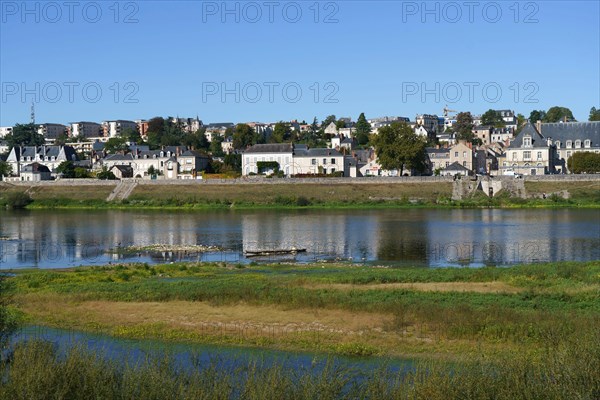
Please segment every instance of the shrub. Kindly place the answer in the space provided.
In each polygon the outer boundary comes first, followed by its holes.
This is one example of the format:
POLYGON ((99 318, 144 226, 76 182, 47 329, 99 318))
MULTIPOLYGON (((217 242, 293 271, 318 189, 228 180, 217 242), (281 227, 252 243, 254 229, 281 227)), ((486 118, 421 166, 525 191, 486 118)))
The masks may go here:
POLYGON ((28 205, 34 201, 27 193, 23 192, 14 192, 9 194, 6 198, 6 203, 7 207, 14 209, 19 209, 24 208, 28 205))
POLYGON ((311 204, 310 200, 303 196, 299 196, 296 200, 296 205, 301 207, 305 207, 310 205, 311 204))

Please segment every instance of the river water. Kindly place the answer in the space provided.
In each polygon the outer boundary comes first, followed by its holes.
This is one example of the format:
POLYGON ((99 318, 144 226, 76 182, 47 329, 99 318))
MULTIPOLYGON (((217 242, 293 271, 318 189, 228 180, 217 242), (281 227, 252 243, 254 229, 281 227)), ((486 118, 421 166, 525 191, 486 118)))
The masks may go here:
POLYGON ((600 260, 600 210, 586 209, 471 209, 396 209, 390 210, 201 211, 185 212, 103 210, 99 211, 26 211, 0 212, 0 269, 30 268, 60 268, 84 265, 100 265, 119 262, 141 262, 156 263, 180 260, 240 262, 263 261, 289 261, 306 262, 340 260, 375 264, 410 265, 433 267, 454 266, 512 265, 516 263, 570 260, 600 260), (218 246, 220 250, 207 252, 144 252, 123 254, 123 249, 129 246, 145 246, 153 244, 176 246, 218 246), (283 249, 306 249, 305 253, 268 258, 250 259, 244 256, 244 251, 283 249))

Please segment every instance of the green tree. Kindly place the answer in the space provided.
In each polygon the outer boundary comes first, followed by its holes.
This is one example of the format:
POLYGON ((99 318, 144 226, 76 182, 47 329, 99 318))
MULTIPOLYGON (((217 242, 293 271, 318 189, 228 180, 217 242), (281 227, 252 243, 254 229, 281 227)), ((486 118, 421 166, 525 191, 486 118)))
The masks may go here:
POLYGON ((600 173, 600 154, 596 153, 588 152, 575 152, 567 161, 567 165, 570 172, 575 174, 579 174, 583 173, 590 174, 600 173))
POLYGON ((224 140, 223 136, 219 134, 213 134, 212 136, 212 140, 210 143, 210 151, 213 157, 223 157, 224 153, 221 145, 224 140))
POLYGON ((114 137, 109 139, 105 144, 104 150, 108 153, 113 154, 121 152, 127 152, 129 149, 126 138, 122 137, 114 137))
POLYGON ((474 125, 472 116, 470 112, 462 112, 457 115, 456 122, 453 127, 456 134, 456 138, 459 140, 464 140, 470 142, 472 142, 474 138, 473 129, 474 125))
POLYGON ((565 117, 569 121, 576 121, 570 109, 565 107, 555 106, 549 109, 546 113, 544 120, 544 122, 557 122, 562 121, 565 117))
POLYGON ((338 130, 342 128, 345 128, 346 126, 346 124, 344 120, 339 120, 335 122, 336 126, 338 130))
POLYGON ((100 180, 115 180, 117 179, 115 175, 110 171, 108 169, 106 166, 103 166, 101 171, 96 174, 96 178, 100 180))
POLYGON ((371 126, 368 122, 364 114, 365 113, 361 113, 357 120, 355 127, 355 136, 357 140, 360 145, 365 145, 368 143, 371 132, 371 126))
POLYGON ((498 128, 504 127, 506 125, 504 121, 500 112, 496 111, 492 109, 490 109, 484 113, 481 118, 481 124, 487 126, 492 126, 498 128))
POLYGON ((244 149, 249 146, 256 144, 257 139, 256 134, 253 128, 246 124, 238 124, 235 129, 233 136, 233 147, 236 149, 244 149))
POLYGON ((12 133, 6 136, 5 138, 10 148, 22 145, 25 146, 42 146, 45 142, 43 135, 39 134, 37 131, 37 127, 33 124, 16 124, 13 128, 12 133))
POLYGON ((538 121, 544 121, 546 118, 546 111, 542 110, 534 110, 530 112, 529 121, 533 124, 534 124, 538 121))
POLYGON ((282 143, 291 139, 292 132, 291 127, 287 124, 283 122, 279 122, 275 124, 271 138, 271 143, 282 143))
POLYGON ((600 109, 596 109, 595 107, 592 107, 590 110, 588 121, 600 121, 600 109))
POLYGON ((11 175, 12 173, 12 166, 8 163, 4 161, 0 160, 0 177, 6 177, 11 175))
POLYGON ((321 126, 323 130, 324 129, 328 127, 333 121, 334 123, 338 120, 337 119, 335 115, 330 115, 322 122, 321 126))
POLYGON ((123 131, 120 135, 123 138, 128 142, 133 143, 139 144, 143 142, 143 141, 139 132, 137 129, 131 129, 131 128, 123 131))
POLYGON ((74 178, 79 179, 81 179, 90 178, 91 176, 88 170, 84 168, 80 167, 76 167, 74 170, 74 178))
POLYGON ((241 154, 227 154, 224 158, 224 166, 228 167, 228 169, 233 171, 240 172, 241 172, 242 168, 242 163, 241 154))
POLYGON ((61 174, 62 178, 69 179, 75 178, 75 167, 72 161, 63 161, 62 163, 57 166, 56 171, 57 173, 61 174))
POLYGON ((424 171, 426 167, 425 161, 426 157, 425 149, 426 143, 424 139, 417 135, 409 125, 403 122, 395 122, 388 126, 382 127, 374 137, 373 143, 379 162, 384 169, 389 170, 399 170, 401 176, 405 169, 413 169, 420 172, 424 171))

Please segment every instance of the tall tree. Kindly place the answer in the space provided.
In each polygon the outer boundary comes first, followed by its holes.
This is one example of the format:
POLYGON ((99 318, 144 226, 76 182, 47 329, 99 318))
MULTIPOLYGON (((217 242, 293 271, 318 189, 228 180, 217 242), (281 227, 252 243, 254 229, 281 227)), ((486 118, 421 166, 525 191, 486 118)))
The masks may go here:
POLYGON ((0 178, 8 176, 11 174, 12 174, 12 166, 8 163, 4 161, 0 160, 0 178))
POLYGON ((357 120, 355 127, 355 135, 357 140, 360 145, 365 145, 368 143, 371 132, 371 126, 368 122, 364 114, 365 113, 361 113, 357 120))
POLYGON ((546 111, 542 110, 532 110, 529 117, 529 121, 533 124, 534 124, 538 121, 544 121, 546 117, 546 111))
POLYGON ((588 121, 600 121, 600 109, 596 109, 595 107, 592 107, 590 110, 588 121))
POLYGON ((409 125, 403 122, 395 122, 388 126, 382 127, 374 138, 374 146, 379 162, 384 169, 389 170, 399 170, 401 176, 405 169, 414 169, 421 172, 426 168, 425 162, 426 156, 425 149, 426 143, 424 139, 417 135, 409 125))
POLYGON ((246 124, 239 124, 235 126, 235 131, 233 135, 233 147, 236 149, 243 149, 256 143, 257 138, 255 132, 253 128, 246 124))
POLYGON ((481 124, 487 126, 492 126, 498 128, 504 127, 505 123, 500 112, 490 109, 484 113, 481 118, 481 124))
POLYGON ((212 139, 210 143, 210 151, 213 157, 223 157, 224 153, 221 145, 224 140, 223 136, 219 134, 212 134, 212 139))
POLYGON ((33 124, 16 124, 13 128, 12 133, 6 136, 5 138, 10 148, 21 145, 28 146, 39 146, 44 144, 45 142, 43 135, 42 135, 37 132, 37 127, 33 124))
POLYGON ((113 137, 108 140, 105 144, 104 151, 108 153, 113 154, 121 152, 124 153, 128 151, 129 149, 126 138, 122 137, 113 137))
POLYGON ((457 115, 456 122, 453 127, 456 134, 457 140, 465 140, 469 142, 472 142, 474 138, 473 129, 474 125, 472 116, 470 112, 462 112, 457 115))
POLYGON ((546 113, 544 120, 544 122, 558 122, 566 118, 568 122, 569 121, 576 121, 570 109, 565 107, 555 106, 549 109, 546 113))
POLYGON ((337 119, 335 115, 328 115, 330 116, 326 117, 324 121, 322 122, 321 126, 324 130, 328 126, 333 122, 335 123, 337 120, 337 119))
POLYGON ((282 143, 291 139, 292 134, 291 127, 287 124, 283 122, 277 122, 274 127, 273 132, 271 135, 271 142, 276 143, 282 143))

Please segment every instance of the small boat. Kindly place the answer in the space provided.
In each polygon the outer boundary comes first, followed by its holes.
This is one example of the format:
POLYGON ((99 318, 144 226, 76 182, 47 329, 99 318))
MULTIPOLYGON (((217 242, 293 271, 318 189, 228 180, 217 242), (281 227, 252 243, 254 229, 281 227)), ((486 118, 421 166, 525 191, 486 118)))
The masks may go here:
POLYGON ((294 248, 290 249, 284 249, 268 250, 244 251, 244 255, 247 257, 258 257, 267 256, 280 255, 293 254, 302 253, 306 252, 306 249, 299 249, 294 248))

